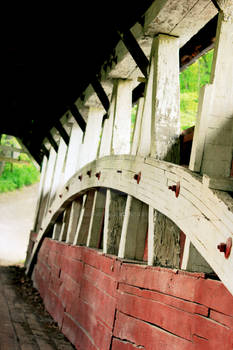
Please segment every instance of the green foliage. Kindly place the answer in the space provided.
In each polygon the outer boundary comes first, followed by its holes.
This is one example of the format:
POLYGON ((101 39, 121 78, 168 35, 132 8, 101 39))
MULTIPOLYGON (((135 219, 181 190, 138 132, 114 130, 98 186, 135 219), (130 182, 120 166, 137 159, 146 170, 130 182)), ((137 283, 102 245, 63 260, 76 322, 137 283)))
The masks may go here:
MULTIPOLYGON (((19 157, 20 160, 24 160, 29 162, 29 165, 22 164, 4 163, 3 161, 4 169, 0 177, 0 193, 5 192, 12 191, 39 181, 40 173, 33 164, 30 160, 29 156, 27 154, 21 153, 19 157)), ((15 147, 19 147, 17 140, 13 137, 6 135, 2 135, 1 140, 1 144, 15 147)))
POLYGON ((213 55, 213 49, 206 54, 199 58, 195 63, 191 65, 180 74, 180 92, 181 90, 180 99, 180 107, 181 129, 183 130, 192 126, 195 125, 197 111, 198 105, 198 98, 200 87, 208 83, 209 83, 212 63, 213 55))
POLYGON ((27 165, 14 164, 6 163, 4 170, 0 178, 0 193, 3 192, 11 191, 23 187, 23 186, 32 184, 40 180, 39 179, 40 174, 33 164, 27 165))

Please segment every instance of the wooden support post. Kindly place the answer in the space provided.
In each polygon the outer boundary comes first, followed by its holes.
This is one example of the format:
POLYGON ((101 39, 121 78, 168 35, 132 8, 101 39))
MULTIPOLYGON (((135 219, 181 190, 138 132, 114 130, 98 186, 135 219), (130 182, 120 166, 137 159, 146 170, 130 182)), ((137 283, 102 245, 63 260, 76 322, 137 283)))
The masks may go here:
POLYGON ((178 38, 166 35, 160 34, 155 37, 152 45, 149 76, 146 86, 145 100, 144 104, 140 140, 138 153, 143 156, 150 155, 157 158, 177 163, 179 162, 179 157, 178 140, 180 131, 179 112, 179 42, 178 38))
POLYGON ((113 127, 115 112, 115 102, 116 100, 117 84, 115 80, 113 87, 112 95, 111 100, 108 116, 104 121, 102 133, 98 155, 98 157, 102 157, 111 154, 111 147, 113 131, 113 127))
POLYGON ((104 110, 101 108, 94 107, 90 107, 89 110, 87 125, 83 144, 81 148, 80 155, 78 159, 78 169, 85 165, 86 164, 96 159, 100 140, 101 129, 102 123, 102 119, 104 114, 104 110))
POLYGON ((220 7, 222 11, 219 14, 218 24, 212 69, 210 84, 204 87, 201 93, 201 98, 199 102, 198 116, 194 134, 194 137, 190 162, 190 169, 212 177, 229 177, 231 170, 233 143, 233 82, 233 47, 232 43, 233 27, 232 13, 233 5, 232 0, 228 1, 218 1, 220 7))
POLYGON ((142 202, 129 195, 127 196, 126 206, 122 230, 120 243, 118 257, 136 260, 143 260, 145 245, 146 236, 148 225, 148 206, 142 202))
POLYGON ((83 136, 83 132, 79 126, 76 122, 74 122, 72 127, 69 145, 68 146, 67 156, 65 165, 64 180, 64 184, 74 175, 77 169, 78 159, 80 156, 80 150, 83 136))
POLYGON ((115 104, 115 112, 113 129, 112 148, 112 154, 130 154, 130 146, 131 124, 132 102, 132 81, 128 80, 117 80, 117 88, 115 104))
POLYGON ((68 243, 72 244, 74 241, 75 234, 77 230, 78 224, 79 219, 82 206, 81 202, 78 198, 78 200, 73 200, 71 207, 71 210, 69 223, 67 231, 66 243, 68 243))
POLYGON ((39 186, 37 203, 36 207, 35 214, 34 222, 33 231, 37 232, 36 229, 39 216, 43 199, 43 194, 45 182, 45 177, 47 165, 48 160, 46 156, 44 156, 43 159, 42 163, 42 167, 40 177, 40 181, 39 186))
POLYGON ((132 155, 136 155, 138 152, 139 143, 140 139, 140 134, 142 119, 143 107, 144 103, 144 99, 145 98, 141 97, 138 102, 136 118, 134 127, 132 140, 131 149, 131 153, 132 155))
POLYGON ((62 171, 64 166, 65 158, 67 150, 67 146, 63 139, 61 138, 60 138, 58 150, 54 172, 53 181, 50 194, 49 203, 49 207, 51 206, 55 198, 56 194, 59 190, 60 186, 62 171))
POLYGON ((74 241, 75 246, 76 245, 86 245, 88 236, 90 222, 91 218, 91 214, 94 200, 94 195, 95 191, 94 190, 90 190, 85 196, 84 194, 83 202, 80 215, 77 229, 74 241))
POLYGON ((47 210, 49 199, 50 191, 53 177, 55 164, 56 160, 56 153, 55 151, 51 146, 49 158, 46 169, 46 173, 44 179, 44 183, 42 197, 40 208, 40 212, 38 218, 37 226, 36 229, 36 233, 40 229, 43 218, 47 210))
POLYGON ((126 196, 119 193, 115 191, 108 189, 107 192, 106 198, 105 213, 104 228, 103 251, 105 253, 111 254, 118 255, 118 251, 120 242, 121 235, 124 216, 126 204, 126 196))
POLYGON ((101 232, 103 225, 105 207, 106 197, 106 190, 104 189, 100 189, 96 190, 94 195, 94 199, 91 216, 89 229, 88 234, 87 245, 88 247, 97 248, 99 247, 100 241, 101 232))
POLYGON ((59 239, 61 233, 62 227, 62 222, 59 222, 59 221, 55 223, 53 229, 52 239, 56 240, 60 240, 59 239))
POLYGON ((186 235, 184 250, 182 262, 181 267, 181 269, 186 270, 193 272, 198 272, 213 273, 213 270, 202 256, 197 250, 191 242, 186 235))
POLYGON ((64 211, 62 225, 60 234, 59 239, 59 241, 66 241, 67 233, 68 228, 70 219, 71 210, 71 206, 70 206, 64 211))

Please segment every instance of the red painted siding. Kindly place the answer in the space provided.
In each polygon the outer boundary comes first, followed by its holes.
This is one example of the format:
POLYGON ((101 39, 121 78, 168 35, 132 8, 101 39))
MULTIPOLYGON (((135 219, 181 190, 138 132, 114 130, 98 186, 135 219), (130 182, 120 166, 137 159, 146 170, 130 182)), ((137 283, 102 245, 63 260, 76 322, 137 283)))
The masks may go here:
POLYGON ((205 275, 201 273, 191 273, 169 269, 130 264, 122 262, 115 257, 104 255, 95 250, 84 247, 72 246, 45 238, 38 256, 38 260, 34 270, 34 281, 44 301, 46 307, 49 312, 58 323, 62 331, 78 350, 133 350, 137 349, 154 350, 206 350, 211 349, 228 350, 233 349, 233 297, 219 281, 205 279, 205 275))

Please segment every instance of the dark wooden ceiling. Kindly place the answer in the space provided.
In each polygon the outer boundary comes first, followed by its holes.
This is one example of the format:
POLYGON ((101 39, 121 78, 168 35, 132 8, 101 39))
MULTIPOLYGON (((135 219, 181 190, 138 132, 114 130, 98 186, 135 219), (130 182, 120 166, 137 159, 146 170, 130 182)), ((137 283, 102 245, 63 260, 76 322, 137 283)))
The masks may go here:
POLYGON ((28 6, 23 8, 21 3, 16 7, 6 9, 3 13, 1 46, 2 50, 1 79, 1 132, 19 137, 29 149, 34 157, 40 162, 40 147, 42 141, 56 121, 60 118, 77 99, 99 70, 100 66, 108 57, 119 40, 117 31, 123 31, 130 28, 137 21, 142 20, 142 16, 153 1, 152 0, 134 1, 132 7, 127 6, 125 1, 119 0, 117 1, 103 1, 97 2, 83 1, 81 6, 78 1, 75 6, 69 6, 68 1, 62 4, 56 3, 53 8, 41 5, 37 7, 34 2, 33 7, 28 6))

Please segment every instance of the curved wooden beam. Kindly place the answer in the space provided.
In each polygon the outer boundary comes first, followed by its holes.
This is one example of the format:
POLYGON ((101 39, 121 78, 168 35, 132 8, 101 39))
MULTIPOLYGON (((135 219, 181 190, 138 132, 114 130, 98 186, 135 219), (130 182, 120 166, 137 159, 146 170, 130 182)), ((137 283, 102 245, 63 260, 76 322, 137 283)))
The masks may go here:
POLYGON ((232 277, 233 263, 233 253, 226 259, 223 253, 218 250, 217 246, 222 242, 226 242, 228 238, 233 238, 233 198, 227 193, 207 188, 202 182, 202 177, 183 167, 151 158, 145 158, 127 155, 120 156, 107 156, 88 164, 78 171, 67 183, 61 193, 59 193, 43 222, 41 231, 38 235, 34 248, 27 267, 27 272, 31 271, 38 249, 43 238, 55 222, 58 216, 67 206, 73 200, 91 188, 102 187, 118 190, 128 194, 151 206, 168 217, 184 232, 220 278, 229 291, 233 294, 233 281, 232 277), (175 192, 171 190, 179 186, 179 191, 175 192), (137 181, 138 176, 140 172, 140 181, 137 181), (100 173, 99 177, 94 175, 100 173))

